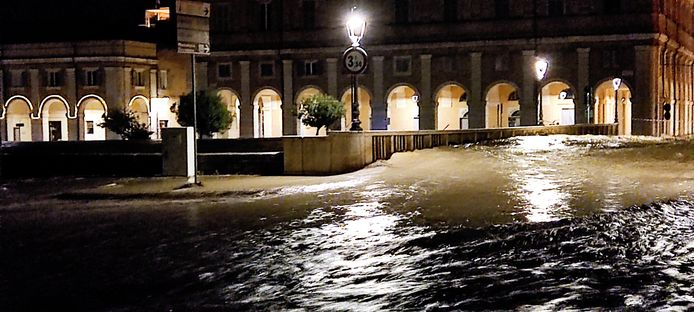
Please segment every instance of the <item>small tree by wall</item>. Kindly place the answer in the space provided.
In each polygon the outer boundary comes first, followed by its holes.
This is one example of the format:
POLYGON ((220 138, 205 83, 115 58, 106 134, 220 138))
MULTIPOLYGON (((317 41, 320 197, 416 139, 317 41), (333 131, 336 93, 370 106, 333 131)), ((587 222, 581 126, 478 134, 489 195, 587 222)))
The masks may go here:
POLYGON ((134 113, 128 109, 124 110, 112 109, 106 114, 102 115, 103 121, 98 126, 105 128, 121 136, 122 139, 127 140, 149 140, 150 136, 153 132, 149 130, 147 125, 143 123, 140 123, 134 113))
MULTIPOLYGON (((197 94, 197 131, 202 136, 212 136, 212 134, 226 130, 230 128, 232 120, 232 115, 218 95, 200 90, 197 94)), ((182 97, 177 106, 172 109, 177 115, 177 120, 179 124, 186 127, 194 125, 193 112, 193 92, 182 97)))
POLYGON ((317 94, 306 99, 301 102, 301 107, 298 114, 303 123, 308 126, 317 128, 316 135, 318 135, 322 127, 328 127, 340 119, 345 113, 345 111, 342 103, 330 95, 322 94, 317 94))

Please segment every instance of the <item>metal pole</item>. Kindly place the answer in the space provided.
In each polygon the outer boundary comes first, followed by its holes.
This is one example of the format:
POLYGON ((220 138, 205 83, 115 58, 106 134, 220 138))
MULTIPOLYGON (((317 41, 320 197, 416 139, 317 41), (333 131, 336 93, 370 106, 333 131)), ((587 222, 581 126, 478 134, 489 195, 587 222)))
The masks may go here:
POLYGON ((199 185, 198 176, 198 160, 197 153, 198 155, 197 147, 197 143, 198 138, 197 131, 197 97, 196 90, 197 92, 196 83, 196 55, 191 53, 192 57, 192 82, 193 104, 193 116, 194 124, 193 122, 194 132, 194 183, 199 185))
POLYGON ((536 94, 538 94, 537 90, 538 91, 539 90, 538 108, 539 116, 538 125, 544 125, 543 116, 543 103, 542 88, 540 87, 541 81, 538 81, 536 84, 536 94))
POLYGON ((351 84, 352 94, 351 99, 352 97, 352 106, 351 104, 352 112, 352 125, 350 131, 363 131, 360 125, 361 123, 359 116, 360 114, 359 110, 358 93, 358 81, 357 74, 353 74, 351 84))

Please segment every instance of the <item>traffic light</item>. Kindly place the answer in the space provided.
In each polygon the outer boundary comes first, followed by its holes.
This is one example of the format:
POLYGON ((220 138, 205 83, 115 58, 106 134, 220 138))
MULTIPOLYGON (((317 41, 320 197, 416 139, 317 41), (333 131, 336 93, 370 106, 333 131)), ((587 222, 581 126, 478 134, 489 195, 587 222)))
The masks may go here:
POLYGON ((671 105, 667 103, 666 102, 663 106, 664 112, 663 116, 665 120, 670 120, 671 118, 671 105))

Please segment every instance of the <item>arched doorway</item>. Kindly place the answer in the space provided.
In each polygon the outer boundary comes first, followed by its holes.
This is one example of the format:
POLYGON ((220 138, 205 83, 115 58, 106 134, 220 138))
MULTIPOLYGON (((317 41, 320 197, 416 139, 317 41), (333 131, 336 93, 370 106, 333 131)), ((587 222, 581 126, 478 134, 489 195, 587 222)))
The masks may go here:
POLYGON ((485 122, 486 128, 502 128, 519 126, 520 107, 519 100, 518 91, 516 87, 509 83, 497 83, 490 88, 486 96, 486 120, 485 122))
POLYGON ((283 128, 282 119, 282 101, 278 92, 272 89, 267 88, 259 91, 256 95, 253 102, 254 122, 254 137, 258 138, 271 137, 281 137, 283 128))
POLYGON ((78 104, 78 117, 82 131, 83 131, 84 135, 83 137, 85 141, 106 140, 106 129, 98 125, 103 122, 103 117, 107 111, 106 103, 101 99, 94 96, 89 96, 82 99, 78 104))
POLYGON ((543 87, 541 92, 542 100, 542 110, 543 114, 542 118, 545 125, 571 125, 575 124, 575 105, 574 101, 575 97, 575 93, 571 87, 567 84, 562 82, 551 82, 543 87))
POLYGON ((217 133, 217 137, 230 139, 233 138, 240 138, 240 99, 236 92, 227 89, 223 89, 218 91, 218 95, 231 114, 231 121, 229 129, 218 134, 217 133))
MULTIPOLYGON (((359 104, 359 119, 361 122, 361 126, 363 130, 367 131, 371 130, 371 120, 372 116, 371 101, 371 96, 368 90, 362 87, 359 87, 357 101, 359 104)), ((345 113, 341 121, 341 126, 342 130, 346 131, 350 129, 352 124, 352 89, 346 90, 341 97, 341 101, 344 105, 345 113)))
POLYGON ((32 124, 31 122, 32 106, 29 100, 23 97, 12 97, 7 103, 5 107, 5 115, 7 127, 7 140, 16 142, 23 141, 25 142, 32 141, 32 124))
POLYGON ((437 119, 436 126, 436 130, 455 130, 468 129, 469 127, 467 96, 465 91, 461 86, 454 84, 449 84, 440 88, 436 96, 437 119))
POLYGON ((68 141, 68 105, 66 101, 59 97, 48 97, 42 102, 41 109, 41 113, 43 129, 43 135, 44 141, 68 141))
POLYGON ((631 135, 631 91, 627 84, 622 82, 617 91, 617 96, 615 101, 615 91, 613 81, 614 80, 610 79, 598 85, 595 89, 594 123, 601 124, 609 124, 615 122, 615 102, 617 107, 617 118, 619 133, 621 135, 631 135))
MULTIPOLYGON (((296 97, 296 103, 297 111, 301 110, 303 101, 313 96, 323 93, 321 90, 315 87, 308 87, 300 91, 296 97)), ((316 136, 316 128, 308 126, 303 123, 301 119, 297 118, 297 123, 298 135, 302 136, 316 136)), ((319 135, 326 135, 327 131, 324 127, 320 131, 319 135)))
POLYGON ((130 101, 129 106, 129 110, 134 114, 137 119, 139 123, 147 125, 150 129, 150 124, 149 105, 148 100, 143 96, 136 96, 130 101))
POLYGON ((404 85, 393 88, 388 95, 387 101, 388 103, 387 108, 388 130, 401 131, 419 131, 419 105, 418 107, 419 94, 415 89, 409 86, 404 85))

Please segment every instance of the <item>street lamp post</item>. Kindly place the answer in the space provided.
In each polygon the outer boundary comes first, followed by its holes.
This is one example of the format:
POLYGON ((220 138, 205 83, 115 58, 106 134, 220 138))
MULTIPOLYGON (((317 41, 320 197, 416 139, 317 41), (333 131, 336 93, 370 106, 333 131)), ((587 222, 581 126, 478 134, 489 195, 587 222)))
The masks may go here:
POLYGON ((549 67, 549 63, 546 59, 542 58, 538 58, 535 63, 535 71, 537 80, 539 87, 538 115, 538 125, 544 125, 543 118, 543 108, 542 87, 541 82, 545 77, 549 67))
POLYGON ((618 91, 621 86, 622 82, 622 79, 620 78, 614 78, 613 81, 613 86, 615 93, 615 106, 614 123, 617 124, 618 122, 618 91))
POLYGON ((364 35, 366 28, 366 20, 353 8, 351 13, 347 20, 346 26, 349 39, 351 40, 351 46, 344 51, 343 56, 343 65, 351 75, 351 95, 352 123, 350 131, 363 131, 361 126, 358 97, 358 75, 364 72, 368 63, 368 56, 365 50, 360 46, 360 42, 364 35))

